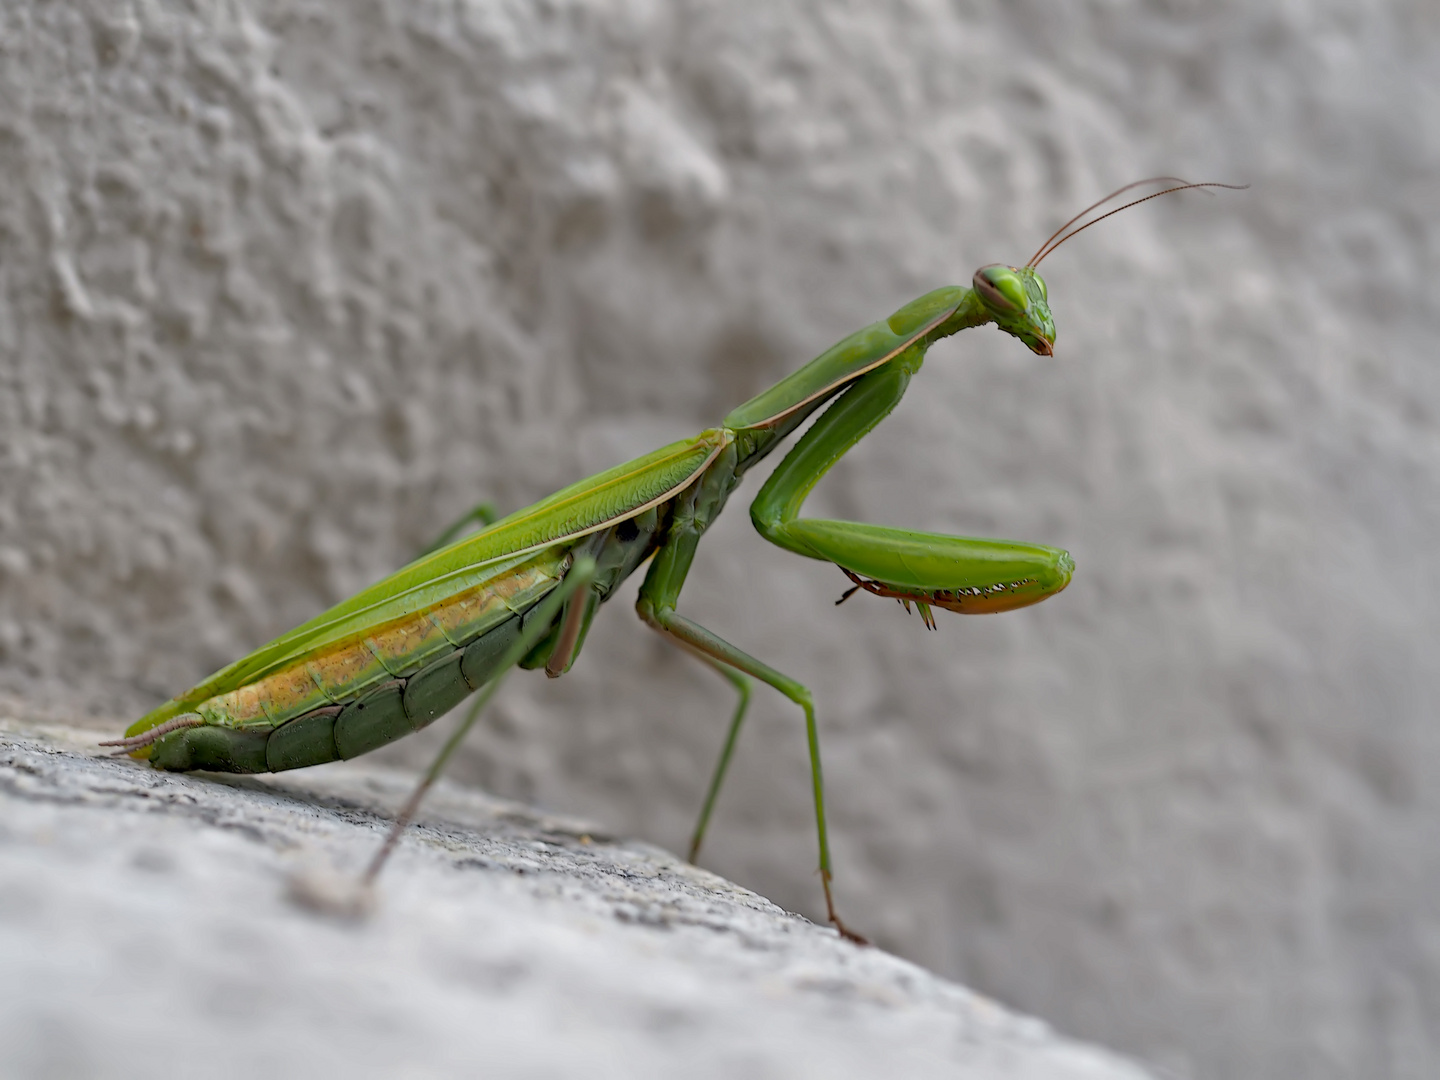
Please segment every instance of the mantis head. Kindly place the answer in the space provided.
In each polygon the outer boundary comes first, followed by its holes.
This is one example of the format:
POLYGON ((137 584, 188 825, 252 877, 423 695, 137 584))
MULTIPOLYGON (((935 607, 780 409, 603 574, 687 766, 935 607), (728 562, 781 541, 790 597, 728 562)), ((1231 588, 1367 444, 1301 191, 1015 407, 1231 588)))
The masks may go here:
POLYGON ((984 307, 1000 328, 1018 338, 1039 355, 1053 355, 1055 329, 1048 303, 1046 287, 1036 270, 1041 261, 1070 238, 1102 220, 1151 199, 1187 190, 1220 188, 1242 190, 1249 185, 1234 185, 1215 182, 1189 183, 1178 178, 1161 176, 1127 184, 1074 216, 1051 235, 1023 268, 994 264, 983 267, 974 274, 973 286, 984 307), (1117 196, 1138 186, 1156 182, 1172 182, 1176 185, 1132 201, 1078 226, 1076 222, 1117 196))
POLYGON ((975 292, 1000 329, 1018 338, 1036 354, 1052 356, 1056 331, 1048 301, 1045 283, 1032 267, 1015 268, 998 263, 978 269, 972 279, 975 292))

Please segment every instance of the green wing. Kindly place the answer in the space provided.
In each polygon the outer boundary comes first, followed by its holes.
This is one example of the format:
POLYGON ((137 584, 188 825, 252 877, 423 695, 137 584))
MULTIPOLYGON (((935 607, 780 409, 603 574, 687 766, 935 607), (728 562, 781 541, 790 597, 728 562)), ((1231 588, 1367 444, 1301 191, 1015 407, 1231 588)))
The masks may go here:
POLYGON ((579 482, 407 566, 226 667, 131 726, 126 735, 138 734, 212 697, 255 682, 313 653, 363 633, 378 624, 431 608, 519 564, 543 549, 568 543, 637 514, 677 494, 692 482, 724 447, 729 437, 722 429, 711 429, 579 482))

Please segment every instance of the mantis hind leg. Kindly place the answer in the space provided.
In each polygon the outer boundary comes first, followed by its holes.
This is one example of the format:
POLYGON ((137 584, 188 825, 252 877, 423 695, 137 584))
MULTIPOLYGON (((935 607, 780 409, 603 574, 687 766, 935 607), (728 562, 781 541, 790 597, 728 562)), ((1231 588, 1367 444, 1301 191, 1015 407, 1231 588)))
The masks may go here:
POLYGON ((688 647, 688 651, 732 684, 737 692, 737 703, 718 759, 714 767, 702 806, 688 846, 687 862, 696 863, 719 793, 728 769, 751 699, 751 681, 749 677, 704 653, 688 647))
POLYGON ((706 656, 701 655, 707 664, 732 683, 737 692, 738 700, 698 818, 689 845, 687 858, 692 864, 696 862, 720 788, 726 775, 742 724, 748 710, 751 693, 751 681, 747 676, 706 656))
POLYGON ((496 664, 496 673, 480 691, 461 722, 452 733, 406 802, 381 847, 362 876, 360 883, 362 897, 368 892, 418 809, 424 796, 439 777, 450 759, 507 676, 550 630, 552 622, 563 611, 561 635, 574 634, 571 626, 584 617, 588 604, 567 602, 578 592, 587 589, 594 577, 596 563, 589 555, 579 557, 559 586, 536 605, 535 617, 527 620, 523 629, 496 664))

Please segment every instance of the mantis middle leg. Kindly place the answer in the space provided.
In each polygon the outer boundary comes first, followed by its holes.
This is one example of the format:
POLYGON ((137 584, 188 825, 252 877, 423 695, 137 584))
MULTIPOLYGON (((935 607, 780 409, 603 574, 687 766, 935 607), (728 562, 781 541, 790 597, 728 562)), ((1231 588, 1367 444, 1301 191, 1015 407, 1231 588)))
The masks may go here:
MULTIPOLYGON (((801 707, 805 717, 819 849, 820 872, 829 918, 843 937, 864 945, 865 939, 848 928, 836 913, 831 887, 832 873, 824 805, 823 781, 813 696, 807 687, 739 649, 674 610, 704 525, 687 521, 673 526, 665 543, 655 555, 637 601, 637 612, 645 622, 671 639, 716 664, 767 683, 801 707)), ((732 723, 725 750, 716 771, 698 832, 702 830, 725 770, 744 711, 744 700, 732 723)))

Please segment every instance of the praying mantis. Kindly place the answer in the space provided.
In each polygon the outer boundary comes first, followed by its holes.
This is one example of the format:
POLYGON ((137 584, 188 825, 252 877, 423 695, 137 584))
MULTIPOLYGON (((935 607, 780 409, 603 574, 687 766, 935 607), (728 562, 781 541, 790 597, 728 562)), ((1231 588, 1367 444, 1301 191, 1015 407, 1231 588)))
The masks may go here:
POLYGON ((805 721, 822 887, 829 919, 841 936, 863 943, 835 911, 815 705, 810 689, 676 610, 698 544, 746 473, 823 408, 763 485, 749 508, 754 526, 768 541, 799 555, 835 564, 852 584, 841 600, 861 591, 898 600, 934 629, 936 608, 967 614, 1007 611, 1044 601, 1069 585, 1075 564, 1064 550, 1024 542, 969 538, 799 516, 807 496, 823 475, 896 407, 934 342, 991 322, 1041 356, 1052 356, 1056 332, 1039 263, 1068 238, 1122 209, 1180 190, 1235 186, 1158 177, 1124 186, 1067 221, 1021 268, 993 263, 977 270, 970 285, 937 288, 844 339, 794 373, 734 409, 717 426, 586 479, 499 520, 477 507, 484 528, 435 550, 223 669, 142 717, 109 746, 161 769, 274 772, 356 757, 430 724, 477 690, 480 695, 416 789, 362 880, 368 888, 445 763, 512 668, 539 668, 556 678, 574 665, 597 610, 648 559, 636 607, 641 620, 730 679, 739 698, 692 837, 689 858, 697 856, 747 710, 752 679, 768 684, 800 708, 805 721), (1129 189, 1162 180, 1175 184, 1076 226, 1082 218, 1129 189))

